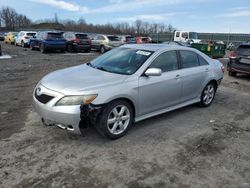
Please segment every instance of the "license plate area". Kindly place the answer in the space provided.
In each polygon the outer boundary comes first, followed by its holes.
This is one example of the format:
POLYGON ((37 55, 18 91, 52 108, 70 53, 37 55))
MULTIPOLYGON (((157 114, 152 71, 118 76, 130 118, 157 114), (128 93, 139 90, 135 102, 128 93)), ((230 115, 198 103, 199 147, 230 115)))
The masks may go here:
POLYGON ((240 63, 247 64, 249 64, 250 66, 250 59, 242 58, 240 59, 240 63))

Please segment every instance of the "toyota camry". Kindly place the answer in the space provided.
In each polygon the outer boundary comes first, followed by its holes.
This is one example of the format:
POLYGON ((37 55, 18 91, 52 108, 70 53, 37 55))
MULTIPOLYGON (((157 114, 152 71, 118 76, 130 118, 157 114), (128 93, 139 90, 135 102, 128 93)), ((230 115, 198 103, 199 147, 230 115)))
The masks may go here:
POLYGON ((41 117, 43 122, 48 125, 56 125, 61 128, 77 133, 81 133, 84 126, 91 125, 95 126, 98 132, 112 139, 115 139, 125 135, 133 123, 195 103, 200 103, 201 106, 206 107, 212 103, 219 85, 223 77, 224 66, 217 60, 214 60, 197 50, 187 47, 177 46, 162 44, 133 44, 131 45, 125 45, 114 49, 100 56, 88 63, 56 71, 45 76, 37 85, 34 90, 33 97, 34 105, 37 112, 41 117))

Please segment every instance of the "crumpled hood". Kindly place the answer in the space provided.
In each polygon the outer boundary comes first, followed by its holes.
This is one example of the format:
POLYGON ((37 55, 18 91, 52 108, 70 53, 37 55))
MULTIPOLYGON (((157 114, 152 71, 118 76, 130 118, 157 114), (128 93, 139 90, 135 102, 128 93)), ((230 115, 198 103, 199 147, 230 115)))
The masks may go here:
POLYGON ((101 87, 105 87, 110 85, 122 83, 128 76, 111 73, 96 69, 91 67, 87 65, 78 65, 80 66, 76 66, 56 71, 51 73, 47 75, 41 80, 41 84, 47 88, 64 94, 67 95, 71 95, 78 94, 101 88, 101 87))

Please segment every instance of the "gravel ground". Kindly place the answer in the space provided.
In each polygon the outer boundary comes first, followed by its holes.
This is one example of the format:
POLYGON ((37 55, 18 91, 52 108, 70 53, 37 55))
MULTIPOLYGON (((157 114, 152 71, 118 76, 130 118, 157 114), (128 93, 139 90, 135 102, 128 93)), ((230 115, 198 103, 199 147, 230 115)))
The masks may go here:
MULTIPOLYGON (((103 138, 91 127, 85 131, 83 136, 75 135, 55 127, 44 127, 32 106, 32 91, 36 84, 45 74, 58 69, 87 62, 100 54, 94 52, 89 54, 69 54, 55 53, 43 54, 18 47, 2 44, 3 52, 12 56, 12 59, 0 59, 0 187, 46 187, 118 187, 148 187, 173 187, 212 188, 229 187, 234 188, 239 187, 246 188, 250 187, 250 77, 242 76, 235 78, 226 75, 218 91, 214 102, 209 108, 200 108, 196 104, 137 123, 123 138, 113 141, 103 138)), ((226 59, 220 59, 225 64, 226 59)))

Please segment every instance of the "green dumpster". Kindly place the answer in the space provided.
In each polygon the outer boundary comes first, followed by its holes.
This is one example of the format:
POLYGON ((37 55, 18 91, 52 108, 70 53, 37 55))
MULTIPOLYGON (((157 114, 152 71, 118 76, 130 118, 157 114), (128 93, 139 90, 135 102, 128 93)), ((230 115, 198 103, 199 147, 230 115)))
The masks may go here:
POLYGON ((191 46, 192 47, 204 53, 213 58, 219 58, 224 57, 226 48, 226 45, 222 44, 210 43, 195 43, 191 44, 191 46))

